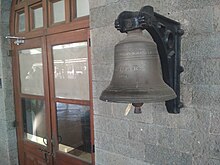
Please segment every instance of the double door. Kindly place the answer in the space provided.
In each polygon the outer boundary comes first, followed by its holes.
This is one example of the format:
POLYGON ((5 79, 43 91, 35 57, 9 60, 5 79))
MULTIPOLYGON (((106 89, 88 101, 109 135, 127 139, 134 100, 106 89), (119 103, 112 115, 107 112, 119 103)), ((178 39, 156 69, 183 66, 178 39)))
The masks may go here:
POLYGON ((81 165, 94 164, 93 141, 92 97, 91 86, 91 82, 90 51, 88 30, 80 30, 76 31, 71 31, 52 35, 26 39, 24 44, 13 46, 14 53, 13 56, 13 69, 16 115, 17 130, 19 157, 19 161, 21 165, 81 165))

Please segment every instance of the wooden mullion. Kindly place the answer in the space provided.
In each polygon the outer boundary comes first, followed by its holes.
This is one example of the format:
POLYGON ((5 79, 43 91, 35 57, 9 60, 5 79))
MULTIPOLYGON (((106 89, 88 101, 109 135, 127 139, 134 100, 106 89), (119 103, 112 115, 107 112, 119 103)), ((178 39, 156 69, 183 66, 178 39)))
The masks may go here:
POLYGON ((65 0, 65 22, 68 23, 71 21, 71 8, 70 1, 72 0, 65 0))
POLYGON ((25 29, 24 33, 27 32, 31 31, 30 30, 29 20, 30 20, 29 11, 28 7, 29 8, 27 4, 24 8, 25 14, 25 29))
POLYGON ((59 102, 69 104, 73 104, 82 105, 89 106, 90 105, 90 101, 84 100, 80 100, 70 99, 56 98, 55 97, 55 102, 59 102))
MULTIPOLYGON (((50 90, 50 83, 48 70, 48 66, 47 45, 47 41, 46 37, 42 37, 42 57, 43 67, 44 87, 45 99, 45 103, 46 123, 47 134, 48 144, 47 146, 50 153, 52 153, 53 149, 52 142, 52 131, 51 124, 52 120, 51 119, 52 113, 51 109, 50 90)), ((50 161, 52 162, 52 157, 50 157, 50 161)))
POLYGON ((44 0, 30 0, 32 1, 28 1, 28 5, 32 5, 37 3, 41 3, 42 1, 46 1, 44 0))
POLYGON ((45 97, 43 96, 34 95, 26 94, 20 94, 20 98, 24 98, 33 99, 44 100, 45 97))
POLYGON ((77 9, 76 4, 76 0, 72 0, 70 5, 71 9, 71 21, 73 21, 77 16, 77 11, 76 7, 77 9))
POLYGON ((87 33, 87 37, 88 53, 88 60, 89 76, 89 86, 90 102, 90 126, 91 142, 91 148, 92 164, 95 165, 95 153, 93 152, 94 142, 94 118, 93 101, 93 97, 92 80, 92 64, 91 60, 92 62, 91 55, 91 42, 89 29, 88 29, 87 33))
POLYGON ((19 96, 20 90, 19 72, 17 68, 19 68, 18 56, 16 56, 17 52, 15 45, 12 45, 12 47, 15 51, 13 52, 16 54, 12 56, 12 62, 13 78, 13 82, 15 99, 15 104, 16 122, 19 124, 17 125, 21 127, 17 127, 16 131, 17 133, 18 144, 18 148, 20 152, 18 154, 19 158, 19 162, 20 164, 24 164, 24 146, 22 142, 23 140, 23 133, 22 120, 23 122, 22 116, 21 105, 21 101, 19 96))

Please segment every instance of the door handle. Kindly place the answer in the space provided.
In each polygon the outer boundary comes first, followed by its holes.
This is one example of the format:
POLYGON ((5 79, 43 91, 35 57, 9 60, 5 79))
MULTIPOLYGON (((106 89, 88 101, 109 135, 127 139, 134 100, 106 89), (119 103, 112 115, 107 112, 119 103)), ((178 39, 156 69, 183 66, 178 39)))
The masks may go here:
POLYGON ((39 148, 39 151, 43 153, 43 158, 47 164, 49 160, 48 157, 49 156, 53 156, 53 154, 52 153, 47 151, 47 150, 43 148, 39 148))

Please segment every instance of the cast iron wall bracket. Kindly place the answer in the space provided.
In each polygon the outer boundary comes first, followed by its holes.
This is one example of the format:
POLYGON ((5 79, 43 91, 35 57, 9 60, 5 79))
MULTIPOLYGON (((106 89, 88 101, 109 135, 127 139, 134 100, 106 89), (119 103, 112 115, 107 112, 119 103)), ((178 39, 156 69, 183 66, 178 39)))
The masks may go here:
POLYGON ((180 108, 183 108, 183 103, 180 102, 180 73, 184 71, 183 67, 180 64, 180 58, 181 36, 185 33, 180 27, 180 23, 177 22, 154 12, 153 7, 149 6, 145 6, 138 12, 125 11, 120 14, 115 22, 115 28, 119 30, 122 33, 126 33, 133 30, 138 29, 147 30, 150 34, 157 45, 158 52, 160 57, 162 72, 164 81, 176 92, 177 98, 172 100, 166 101, 165 105, 169 113, 173 113, 175 114, 180 113, 180 108))

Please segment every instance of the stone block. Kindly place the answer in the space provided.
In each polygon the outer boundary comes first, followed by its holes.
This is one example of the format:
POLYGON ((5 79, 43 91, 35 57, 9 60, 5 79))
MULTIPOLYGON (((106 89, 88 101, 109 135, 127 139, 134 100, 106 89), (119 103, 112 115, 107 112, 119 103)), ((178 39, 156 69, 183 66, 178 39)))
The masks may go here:
POLYGON ((106 26, 113 25, 115 20, 121 12, 127 9, 129 9, 129 3, 125 2, 120 2, 122 3, 114 3, 104 6, 98 8, 94 8, 90 10, 90 14, 91 18, 90 19, 91 23, 90 24, 92 29, 106 26))
MULTIPOLYGON (((181 84, 180 89, 180 99, 181 101, 184 105, 184 107, 190 107, 192 103, 192 96, 193 98, 192 93, 192 87, 189 83, 189 85, 181 84)), ((181 109, 181 113, 183 110, 184 109, 181 109)))
POLYGON ((10 161, 10 165, 19 165, 18 160, 18 158, 12 160, 11 158, 10 161))
POLYGON ((112 107, 112 103, 106 102, 104 102, 98 99, 93 99, 93 104, 94 114, 99 115, 105 116, 109 116, 112 117, 113 113, 112 107))
POLYGON ((17 137, 15 127, 14 130, 8 130, 7 135, 8 133, 8 140, 7 138, 8 142, 8 147, 9 151, 13 150, 15 152, 16 149, 17 151, 17 137))
POLYGON ((147 5, 149 5, 153 7, 155 12, 160 12, 161 8, 161 1, 159 0, 134 0, 136 1, 130 0, 123 0, 120 2, 125 2, 129 3, 129 7, 128 10, 131 11, 138 11, 143 7, 147 5))
POLYGON ((220 136, 218 135, 210 135, 209 140, 209 154, 210 158, 214 158, 219 159, 220 157, 220 136))
POLYGON ((219 107, 220 103, 220 86, 216 85, 203 85, 199 86, 193 86, 193 92, 192 105, 196 106, 213 107, 219 107))
POLYGON ((110 82, 112 78, 113 74, 114 64, 108 64, 110 65, 103 64, 99 65, 101 64, 95 64, 97 65, 92 65, 93 77, 91 78, 95 81, 108 81, 110 82))
POLYGON ((208 155, 209 150, 208 147, 209 147, 208 142, 209 141, 208 134, 200 132, 194 132, 193 139, 192 149, 193 149, 192 153, 195 157, 199 157, 203 155, 208 155))
POLYGON ((217 0, 198 0, 200 1, 196 0, 164 0, 162 1, 162 5, 161 7, 165 14, 166 14, 176 11, 182 11, 190 9, 198 9, 208 6, 212 6, 220 4, 220 2, 217 0))
POLYGON ((146 158, 145 160, 150 163, 156 165, 174 164, 177 165, 191 165, 192 163, 192 157, 191 155, 179 152, 172 149, 165 148, 160 146, 152 145, 146 145, 146 158))
POLYGON ((210 133, 215 134, 220 134, 220 123, 219 125, 220 121, 220 113, 211 113, 211 122, 210 129, 210 133))
POLYGON ((193 132, 191 131, 185 130, 179 129, 181 130, 178 130, 177 136, 175 140, 176 142, 175 141, 176 145, 175 146, 176 150, 181 152, 190 154, 192 152, 193 136, 193 132))
POLYGON ((205 67, 206 65, 205 69, 207 70, 205 70, 206 84, 215 85, 220 85, 220 59, 216 59, 212 58, 214 59, 207 59, 205 65, 206 63, 205 67))
POLYGON ((213 7, 207 6, 202 8, 196 9, 191 9, 182 11, 170 12, 169 14, 169 18, 173 19, 181 23, 181 25, 184 30, 185 31, 184 36, 187 36, 193 34, 197 34, 210 33, 214 31, 213 22, 213 7))
MULTIPOLYGON (((178 121, 181 117, 179 116, 183 114, 181 113, 177 115, 178 114, 172 114, 168 113, 166 108, 164 104, 165 103, 157 103, 159 104, 154 104, 153 109, 153 122, 154 124, 166 127, 173 128, 177 128, 178 126, 178 121)), ((183 110, 181 109, 181 111, 185 111, 183 110)))
POLYGON ((178 136, 178 131, 177 129, 162 127, 160 127, 158 131, 158 144, 164 147, 172 149, 176 148, 176 144, 178 136))
POLYGON ((220 41, 220 33, 205 33, 201 34, 197 34, 183 35, 182 40, 182 49, 181 53, 182 55, 182 59, 189 60, 201 60, 201 58, 206 59, 215 58, 215 59, 220 57, 220 53, 219 44, 218 44, 220 41))
POLYGON ((120 154, 116 154, 112 152, 110 152, 100 149, 97 148, 96 152, 95 156, 96 154, 96 159, 97 161, 95 162, 101 165, 150 165, 149 163, 142 161, 127 157, 124 157, 126 156, 120 154))
MULTIPOLYGON (((1 4, 2 10, 5 10, 3 11, 8 10, 10 11, 11 4, 12 0, 8 0, 6 1, 2 1, 1 4)), ((3 16, 2 18, 4 18, 3 16)))
POLYGON ((107 0, 89 0, 89 5, 90 9, 97 8, 105 5, 106 1, 107 0))
POLYGON ((215 31, 218 31, 219 33, 220 29, 220 5, 216 6, 214 6, 214 27, 215 31))
POLYGON ((145 144, 155 144, 155 146, 158 142, 158 127, 156 125, 141 123, 133 122, 129 122, 129 133, 128 131, 129 138, 130 140, 137 141, 141 142, 145 144))
POLYGON ((192 160, 192 165, 209 165, 208 162, 208 157, 204 155, 200 155, 198 156, 194 156, 192 160))
POLYGON ((220 160, 214 159, 209 159, 208 164, 209 165, 219 165, 220 164, 220 160))
POLYGON ((13 149, 15 150, 10 150, 9 152, 9 156, 10 160, 8 161, 10 161, 10 165, 17 165, 18 161, 17 163, 18 153, 17 149, 13 149))
POLYGON ((210 116, 210 112, 206 111, 205 110, 207 109, 202 109, 194 108, 194 110, 187 115, 192 115, 191 121, 187 123, 186 128, 186 129, 197 132, 202 133, 208 134, 209 130, 210 116))
POLYGON ((100 132, 105 132, 112 135, 125 138, 126 140, 128 137, 129 124, 128 121, 117 119, 111 118, 95 115, 94 120, 94 129, 100 132))
POLYGON ((111 134, 102 133, 97 131, 95 133, 95 144, 96 148, 102 149, 117 154, 123 155, 127 157, 132 158, 143 161, 145 158, 145 147, 144 143, 138 142, 115 136, 111 134))
POLYGON ((207 81, 205 72, 206 67, 206 63, 205 60, 184 60, 182 61, 182 65, 184 68, 184 72, 182 72, 181 77, 181 82, 184 84, 206 84, 207 81))
POLYGON ((108 81, 93 81, 92 86, 93 84, 93 98, 98 99, 99 99, 100 95, 101 95, 102 91, 106 89, 110 82, 108 81))

